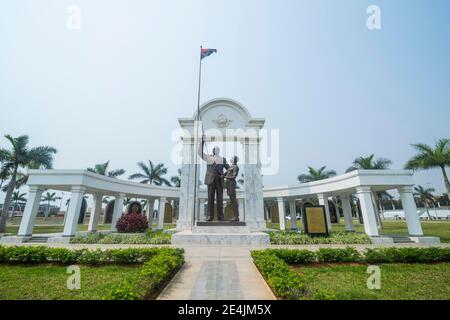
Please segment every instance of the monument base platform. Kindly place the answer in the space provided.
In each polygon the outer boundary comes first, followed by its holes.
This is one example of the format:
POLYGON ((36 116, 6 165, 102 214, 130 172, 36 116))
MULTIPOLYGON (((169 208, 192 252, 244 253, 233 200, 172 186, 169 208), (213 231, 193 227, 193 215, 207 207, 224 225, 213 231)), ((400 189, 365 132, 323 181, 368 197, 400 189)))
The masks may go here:
POLYGON ((187 231, 183 231, 173 234, 171 242, 174 245, 203 245, 236 246, 253 246, 270 245, 270 239, 268 234, 263 232, 229 233, 222 232, 220 233, 216 232, 212 233, 201 232, 197 232, 187 231))

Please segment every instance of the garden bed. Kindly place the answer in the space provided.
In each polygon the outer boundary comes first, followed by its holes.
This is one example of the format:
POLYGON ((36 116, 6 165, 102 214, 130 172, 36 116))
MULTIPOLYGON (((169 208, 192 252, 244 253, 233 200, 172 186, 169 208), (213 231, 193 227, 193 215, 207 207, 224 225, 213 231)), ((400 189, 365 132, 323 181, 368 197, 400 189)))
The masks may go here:
POLYGON ((344 249, 322 248, 316 251, 293 249, 271 249, 252 251, 252 256, 255 264, 276 296, 283 299, 415 299, 422 295, 426 299, 450 299, 449 284, 450 248, 385 248, 367 249, 362 253, 353 248, 349 247, 344 249), (366 273, 368 264, 376 264, 381 267, 381 272, 387 276, 384 291, 361 291, 366 284, 368 274, 366 273), (397 286, 407 289, 409 278, 423 276, 423 282, 416 279, 412 286, 417 292, 402 293, 393 289, 397 286), (319 275, 330 275, 335 269, 340 273, 340 278, 347 283, 327 282, 327 276, 319 277, 319 275), (358 277, 346 277, 346 269, 348 274, 357 273, 358 277), (323 265, 319 268, 313 266, 318 263, 323 265), (440 282, 435 281, 442 277, 446 278, 440 282), (355 283, 361 279, 365 280, 361 283, 355 283), (420 288, 428 288, 426 293, 420 288), (328 266, 322 264, 333 264, 328 266))
POLYGON ((127 299, 139 300, 144 299, 154 299, 184 263, 183 250, 172 248, 117 249, 109 250, 72 250, 60 248, 36 247, 21 246, 17 247, 10 247, 0 246, 0 298, 5 299, 112 299, 116 300, 127 299), (81 290, 70 290, 65 287, 69 274, 64 274, 68 265, 79 265, 81 273, 81 290))
POLYGON ((99 233, 90 233, 86 235, 78 235, 71 239, 71 243, 76 244, 151 244, 155 245, 170 244, 171 242, 171 234, 160 231, 148 231, 145 233, 128 234, 114 233, 105 234, 99 233))
POLYGON ((274 245, 301 245, 324 244, 370 244, 371 242, 370 237, 363 233, 347 232, 342 231, 340 232, 331 232, 329 236, 317 237, 312 237, 308 235, 295 232, 291 231, 274 231, 272 232, 268 232, 270 237, 270 242, 274 245))

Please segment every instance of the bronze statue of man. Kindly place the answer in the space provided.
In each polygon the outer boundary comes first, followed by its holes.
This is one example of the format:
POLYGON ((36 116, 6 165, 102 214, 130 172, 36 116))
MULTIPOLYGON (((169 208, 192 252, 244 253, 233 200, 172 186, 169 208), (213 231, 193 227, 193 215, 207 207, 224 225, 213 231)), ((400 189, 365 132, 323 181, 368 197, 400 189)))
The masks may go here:
POLYGON ((214 220, 214 201, 216 197, 216 204, 218 219, 220 222, 225 220, 223 209, 223 201, 224 169, 228 169, 229 166, 224 158, 220 156, 220 149, 216 146, 214 147, 211 155, 204 154, 203 149, 204 139, 202 139, 202 148, 199 147, 198 152, 199 156, 205 161, 207 162, 207 168, 204 182, 207 186, 208 196, 208 205, 207 216, 206 221, 210 221, 214 220))
POLYGON ((239 173, 239 168, 237 164, 238 160, 238 156, 235 156, 231 158, 231 165, 227 170, 225 177, 227 180, 227 193, 230 198, 233 213, 233 217, 231 221, 235 222, 239 221, 239 216, 238 205, 236 197, 236 179, 239 173))

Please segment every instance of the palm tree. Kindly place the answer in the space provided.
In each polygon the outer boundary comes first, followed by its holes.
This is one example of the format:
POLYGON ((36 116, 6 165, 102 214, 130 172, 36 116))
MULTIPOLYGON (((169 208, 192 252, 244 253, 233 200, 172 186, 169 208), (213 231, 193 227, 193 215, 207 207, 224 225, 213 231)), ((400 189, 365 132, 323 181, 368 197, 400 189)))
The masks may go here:
POLYGON ((374 154, 372 154, 364 158, 363 156, 356 158, 353 162, 352 166, 347 169, 346 172, 350 172, 352 171, 364 169, 365 170, 381 170, 388 169, 392 163, 392 161, 388 159, 384 158, 379 158, 375 160, 374 159, 374 154))
MULTIPOLYGON (((5 135, 5 138, 11 143, 12 149, 10 150, 0 148, 0 161, 11 169, 11 175, 4 202, 4 208, 9 208, 13 192, 16 186, 18 171, 20 167, 27 168, 31 167, 36 168, 52 169, 53 155, 58 151, 54 148, 49 146, 41 146, 29 149, 28 146, 29 138, 26 134, 15 138, 9 135, 5 135)), ((7 213, 8 209, 4 209, 0 217, 0 233, 5 232, 7 213)))
POLYGON ((327 166, 324 166, 319 169, 314 168, 312 167, 308 167, 308 174, 302 174, 297 177, 300 183, 304 183, 321 180, 336 176, 336 171, 332 170, 325 170, 327 166))
POLYGON ((60 199, 61 198, 56 196, 56 192, 46 192, 44 196, 41 199, 41 201, 43 201, 47 202, 47 207, 44 216, 44 220, 47 220, 49 214, 50 208, 50 204, 55 201, 60 199))
POLYGON ((444 182, 450 199, 450 182, 446 172, 446 167, 450 165, 450 139, 443 139, 436 141, 434 148, 425 144, 420 143, 418 144, 412 144, 412 147, 416 149, 419 153, 410 159, 405 166, 406 169, 420 170, 424 170, 434 168, 440 168, 444 178, 444 182))
MULTIPOLYGON (((27 200, 25 196, 26 196, 26 193, 20 193, 18 190, 14 192, 13 191, 12 200, 14 203, 13 211, 12 212, 11 219, 15 218, 14 217, 14 213, 17 206, 19 202, 26 202, 27 200)), ((20 206, 19 207, 19 211, 21 211, 20 206)))
POLYGON ((0 188, 2 188, 4 182, 10 178, 10 174, 11 172, 10 168, 2 164, 0 170, 0 188))
POLYGON ((132 180, 141 179, 140 183, 147 184, 152 184, 160 186, 163 184, 170 186, 170 182, 163 177, 163 175, 167 174, 167 169, 162 162, 155 166, 150 159, 148 167, 144 162, 138 162, 137 165, 141 169, 143 173, 136 173, 129 176, 129 179, 132 180))
POLYGON ((87 168, 88 171, 99 174, 100 175, 107 176, 112 178, 116 178, 124 174, 126 170, 122 169, 119 169, 108 171, 108 169, 110 161, 109 160, 106 162, 101 164, 97 164, 92 168, 87 168))
POLYGON ((177 170, 178 174, 177 176, 172 176, 170 179, 172 183, 173 186, 179 188, 181 185, 181 169, 179 169, 177 170))
POLYGON ((419 199, 423 202, 428 216, 430 220, 432 219, 431 214, 430 216, 428 205, 428 201, 434 203, 434 197, 432 193, 432 192, 436 192, 434 188, 424 188, 423 186, 419 185, 415 187, 414 188, 414 196, 419 199))

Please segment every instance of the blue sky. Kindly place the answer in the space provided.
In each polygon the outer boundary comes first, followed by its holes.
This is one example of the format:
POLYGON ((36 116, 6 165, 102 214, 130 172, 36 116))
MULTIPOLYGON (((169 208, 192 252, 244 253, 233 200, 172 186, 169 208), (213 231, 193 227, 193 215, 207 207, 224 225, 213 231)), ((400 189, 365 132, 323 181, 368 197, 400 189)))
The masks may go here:
MULTIPOLYGON (((393 168, 401 168, 414 153, 409 143, 422 142, 431 144, 438 138, 449 137, 450 83, 450 2, 445 0, 417 1, 367 1, 233 0, 221 1, 205 0, 115 1, 111 0, 31 1, 0 1, 0 103, 1 119, 0 134, 30 134, 32 145, 50 144, 59 150, 54 163, 55 168, 84 168, 110 159, 112 168, 125 168, 130 175, 136 170, 135 162, 149 159, 167 164, 170 175, 175 175, 177 166, 170 162, 171 132, 178 128, 177 117, 191 117, 196 106, 198 55, 199 46, 218 48, 218 53, 205 60, 202 101, 217 97, 227 97, 240 101, 256 117, 266 117, 266 127, 280 129, 281 168, 278 175, 265 177, 265 186, 295 184, 297 175, 306 171, 307 166, 325 166, 342 174, 357 156, 372 154, 393 160, 393 168), (366 8, 373 3, 381 8, 382 30, 370 32, 366 26, 366 8), (68 5, 77 5, 81 10, 81 30, 71 30, 66 27, 68 5)), ((444 193, 443 180, 438 169, 416 174, 416 182, 425 186, 429 184, 444 193)), ((5 146, 7 141, 0 137, 0 145, 5 146)))

